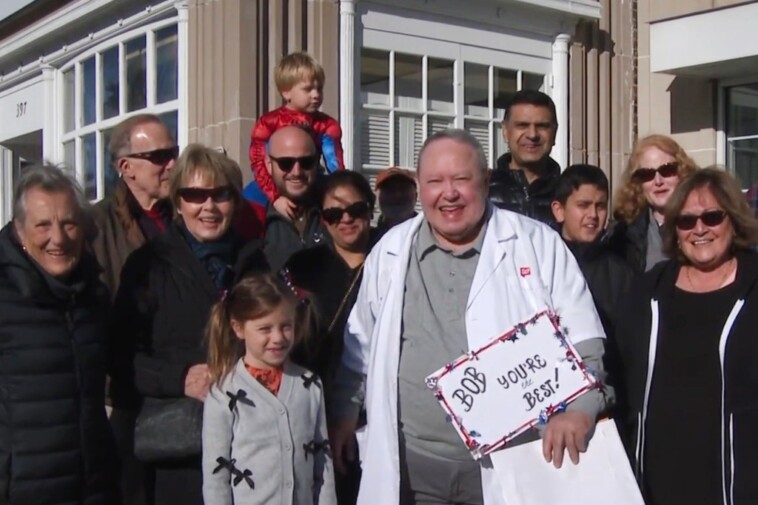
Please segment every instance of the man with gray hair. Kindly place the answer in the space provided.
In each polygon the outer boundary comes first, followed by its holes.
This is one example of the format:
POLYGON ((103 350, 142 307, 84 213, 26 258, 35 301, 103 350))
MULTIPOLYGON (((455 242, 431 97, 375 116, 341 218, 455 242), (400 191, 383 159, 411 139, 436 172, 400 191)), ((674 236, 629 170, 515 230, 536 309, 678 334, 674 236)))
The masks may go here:
MULTIPOLYGON (((94 212, 97 234, 90 244, 101 267, 101 279, 110 290, 111 297, 115 298, 120 283, 121 271, 129 255, 152 238, 163 232, 172 220, 172 207, 168 200, 169 192, 168 180, 179 150, 167 127, 158 116, 151 114, 137 114, 126 119, 115 127, 111 135, 109 147, 114 169, 120 177, 112 194, 95 205, 94 212)), ((120 405, 115 398, 110 419, 117 442, 122 465, 122 489, 126 505, 141 505, 146 504, 144 480, 145 468, 133 455, 133 432, 136 413, 132 407, 120 405)))
MULTIPOLYGON (((344 468, 345 460, 355 457, 354 438, 359 410, 365 401, 368 425, 362 448, 363 475, 358 503, 445 504, 505 505, 488 456, 476 463, 424 382, 427 376, 468 351, 476 349, 550 306, 571 330, 571 340, 590 368, 602 375, 603 331, 590 294, 574 259, 554 230, 542 224, 509 211, 497 209, 487 200, 488 173, 485 155, 475 138, 463 130, 447 130, 428 137, 420 153, 417 170, 423 214, 390 230, 366 259, 361 287, 346 328, 342 368, 338 371, 334 418, 338 420, 330 437, 337 469, 344 468)), ((576 464, 599 412, 607 405, 604 393, 595 389, 550 418, 542 435, 544 457, 560 467, 565 449, 576 464)))
POLYGON ((102 268, 101 278, 111 291, 111 296, 115 297, 124 263, 130 254, 151 238, 162 232, 170 222, 173 213, 168 199, 168 177, 179 151, 168 129, 158 116, 151 114, 138 114, 128 118, 116 126, 111 135, 109 146, 113 167, 119 178, 112 195, 95 205, 95 218, 99 233, 91 245, 102 268))

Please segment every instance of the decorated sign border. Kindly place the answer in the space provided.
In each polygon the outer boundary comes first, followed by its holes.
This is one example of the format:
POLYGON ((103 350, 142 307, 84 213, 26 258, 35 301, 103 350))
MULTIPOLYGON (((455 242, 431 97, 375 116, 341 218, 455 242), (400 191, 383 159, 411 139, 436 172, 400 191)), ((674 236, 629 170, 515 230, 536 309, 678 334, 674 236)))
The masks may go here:
POLYGON ((503 447, 514 438, 537 424, 546 424, 551 416, 565 410, 566 405, 589 390, 602 387, 601 383, 588 371, 583 361, 565 335, 569 330, 561 330, 559 316, 552 312, 546 310, 519 324, 504 334, 492 340, 480 348, 472 351, 447 364, 436 376, 431 376, 426 379, 426 386, 433 390, 435 396, 448 414, 448 419, 460 433, 467 447, 477 459, 503 447), (537 417, 525 423, 492 444, 481 444, 475 439, 481 436, 477 431, 465 428, 459 417, 455 415, 450 405, 437 385, 438 381, 462 365, 478 360, 481 353, 496 345, 506 342, 515 342, 528 334, 527 327, 536 325, 537 321, 543 317, 547 317, 556 331, 552 334, 566 351, 566 361, 571 363, 572 370, 579 368, 587 384, 557 404, 552 404, 542 410, 537 417))

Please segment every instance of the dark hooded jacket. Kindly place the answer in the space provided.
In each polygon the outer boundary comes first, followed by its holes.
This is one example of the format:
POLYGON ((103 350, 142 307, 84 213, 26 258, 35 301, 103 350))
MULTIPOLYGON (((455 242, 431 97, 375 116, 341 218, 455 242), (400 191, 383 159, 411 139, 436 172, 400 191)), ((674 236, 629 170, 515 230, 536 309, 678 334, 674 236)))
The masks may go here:
POLYGON ((552 158, 548 158, 546 172, 530 184, 522 170, 514 170, 510 168, 511 154, 507 153, 497 159, 497 168, 493 170, 490 177, 489 192, 489 198, 497 207, 515 212, 548 224, 554 224, 555 220, 552 213, 551 206, 556 185, 561 172, 560 167, 552 158))
MULTIPOLYGON (((734 305, 720 332, 719 347, 712 350, 719 355, 721 371, 721 408, 720 415, 721 474, 712 476, 722 485, 725 504, 758 504, 758 454, 755 450, 758 445, 758 341, 755 337, 755 330, 758 325, 758 254, 751 252, 739 252, 736 278, 733 286, 734 305)), ((620 398, 625 428, 623 432, 634 470, 640 482, 645 482, 644 465, 645 437, 650 428, 648 418, 649 395, 655 379, 653 372, 663 328, 671 327, 666 320, 671 317, 674 290, 681 264, 673 259, 659 264, 635 280, 617 328, 615 342, 609 342, 612 352, 619 356, 622 367, 618 370, 622 379, 624 395, 620 398)), ((681 422, 703 422, 699 419, 684 416, 681 422)))
POLYGON ((50 276, 23 252, 12 229, 11 223, 0 231, 0 503, 14 505, 111 505, 116 503, 115 448, 105 412, 106 340, 105 321, 109 301, 107 289, 98 279, 98 268, 94 258, 84 255, 66 283, 50 276))

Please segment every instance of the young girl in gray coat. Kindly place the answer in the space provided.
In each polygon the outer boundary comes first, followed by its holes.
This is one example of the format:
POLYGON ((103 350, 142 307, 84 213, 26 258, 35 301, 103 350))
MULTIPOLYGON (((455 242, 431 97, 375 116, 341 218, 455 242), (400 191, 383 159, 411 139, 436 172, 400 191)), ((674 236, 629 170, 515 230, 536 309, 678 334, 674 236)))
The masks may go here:
POLYGON ((333 468, 326 430, 322 383, 313 373, 290 362, 288 357, 310 308, 307 304, 301 303, 286 284, 270 273, 242 280, 222 301, 214 306, 208 326, 209 367, 212 384, 204 406, 203 437, 203 495, 205 503, 211 505, 252 505, 257 504, 336 505, 333 468))

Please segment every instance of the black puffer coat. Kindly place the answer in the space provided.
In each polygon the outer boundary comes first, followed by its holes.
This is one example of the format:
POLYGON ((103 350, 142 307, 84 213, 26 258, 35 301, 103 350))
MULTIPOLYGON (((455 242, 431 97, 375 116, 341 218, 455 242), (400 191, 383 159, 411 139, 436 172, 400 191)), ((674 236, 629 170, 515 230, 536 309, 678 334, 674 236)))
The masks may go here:
POLYGON ((555 223, 551 208, 553 198, 556 185, 561 172, 560 167, 553 159, 548 157, 546 171, 530 184, 521 170, 512 170, 510 166, 511 156, 509 152, 497 159, 497 168, 493 170, 490 177, 489 198, 497 207, 515 212, 551 225, 555 223))
POLYGON ((0 231, 0 503, 14 505, 111 505, 118 502, 115 497, 115 448, 105 412, 106 341, 105 322, 109 300, 106 288, 97 279, 98 272, 95 259, 84 256, 66 284, 44 273, 20 248, 10 224, 0 231))

